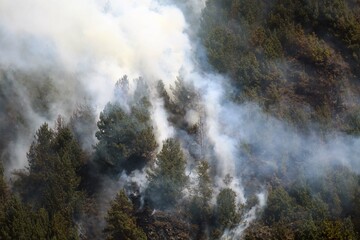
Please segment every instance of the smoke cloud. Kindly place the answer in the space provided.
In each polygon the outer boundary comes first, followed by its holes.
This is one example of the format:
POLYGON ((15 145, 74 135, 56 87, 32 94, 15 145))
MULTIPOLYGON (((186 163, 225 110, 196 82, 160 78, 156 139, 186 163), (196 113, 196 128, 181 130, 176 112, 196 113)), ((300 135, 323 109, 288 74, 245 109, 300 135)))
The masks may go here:
MULTIPOLYGON (((75 106, 84 102, 89 103, 99 112, 112 97, 114 85, 118 78, 126 74, 132 79, 139 76, 145 77, 151 86, 161 78, 168 86, 175 79, 191 51, 190 43, 186 33, 187 25, 182 12, 174 6, 154 1, 145 0, 137 1, 49 1, 15 1, 1 0, 0 5, 0 42, 3 46, 0 58, 0 68, 7 72, 26 73, 32 77, 25 78, 26 87, 23 86, 18 77, 14 76, 13 83, 22 87, 14 86, 20 97, 24 99, 22 107, 27 116, 27 122, 31 123, 30 129, 37 129, 43 121, 54 121, 58 114, 69 117, 75 106), (33 106, 28 106, 26 98, 32 98, 31 87, 50 81, 58 93, 50 102, 50 108, 45 116, 33 110, 33 106)), ((164 119, 160 103, 154 103, 154 123, 159 124, 159 140, 169 137, 172 133, 161 132, 166 124, 162 124, 156 119, 164 119)), ((33 130, 23 136, 19 136, 19 140, 15 144, 20 144, 20 140, 28 145, 34 134, 33 130)), ((25 166, 26 159, 25 154, 15 153, 20 158, 14 168, 25 166)))
MULTIPOLYGON (((54 121, 59 113, 69 119, 78 104, 87 102, 99 112, 113 97, 114 83, 125 74, 131 79, 142 76, 149 86, 152 105, 152 119, 158 143, 161 144, 163 140, 176 135, 176 128, 169 123, 163 100, 157 96, 155 89, 159 79, 163 80, 166 86, 173 85, 177 76, 181 76, 186 84, 193 87, 199 95, 203 112, 189 108, 185 118, 192 125, 204 116, 204 126, 210 161, 216 173, 215 179, 218 190, 224 186, 222 179, 228 174, 234 177, 231 186, 237 193, 239 203, 245 203, 250 192, 256 195, 259 203, 246 213, 244 223, 226 236, 239 237, 250 222, 254 220, 258 210, 266 205, 265 176, 270 176, 284 164, 281 160, 284 155, 293 155, 294 162, 285 163, 290 169, 299 159, 311 178, 317 175, 327 166, 339 164, 348 166, 358 172, 360 168, 358 158, 360 151, 360 140, 338 133, 326 137, 315 134, 304 136, 282 122, 263 113, 259 107, 253 104, 235 105, 226 97, 226 77, 204 70, 205 62, 199 62, 195 47, 199 47, 195 33, 200 21, 201 10, 205 5, 205 0, 180 2, 148 0, 124 1, 80 0, 76 1, 66 0, 61 1, 49 0, 0 0, 0 43, 2 47, 0 58, 0 69, 9 75, 16 91, 30 130, 17 134, 15 140, 8 145, 11 161, 10 170, 26 166, 26 152, 36 129, 45 121, 54 121), (56 91, 48 90, 52 94, 46 114, 35 109, 31 104, 33 96, 31 89, 50 81, 56 91), (251 168, 241 150, 243 145, 250 145, 257 149, 259 158, 263 160, 263 164, 257 169, 251 168), (260 176, 250 190, 247 183, 250 174, 260 176), (19 77, 26 72, 30 77, 19 77)), ((136 172, 129 181, 141 180, 141 186, 147 185, 142 173, 136 172)), ((193 141, 191 137, 183 136, 182 141, 193 141)))

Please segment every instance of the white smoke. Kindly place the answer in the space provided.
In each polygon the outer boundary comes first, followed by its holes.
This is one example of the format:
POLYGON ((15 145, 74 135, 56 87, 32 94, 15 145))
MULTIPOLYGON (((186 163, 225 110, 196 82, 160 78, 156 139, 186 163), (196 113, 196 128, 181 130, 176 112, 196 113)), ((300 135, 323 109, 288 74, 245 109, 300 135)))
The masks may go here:
POLYGON ((152 120, 154 123, 155 127, 154 129, 156 138, 158 143, 160 147, 161 148, 163 141, 169 138, 174 137, 175 131, 175 130, 170 124, 167 119, 167 114, 165 109, 164 108, 164 104, 162 100, 158 98, 154 98, 153 101, 152 106, 153 104, 152 120))
MULTIPOLYGON (((221 181, 228 174, 234 177, 231 187, 237 192, 239 203, 246 203, 246 196, 241 175, 247 170, 242 168, 246 163, 239 153, 241 143, 253 144, 262 149, 262 158, 270 170, 279 167, 278 161, 285 154, 290 153, 299 158, 305 153, 309 174, 315 174, 328 164, 341 164, 352 166, 355 171, 360 169, 357 159, 360 150, 360 141, 337 133, 332 139, 326 139, 316 136, 302 136, 281 122, 262 113, 259 107, 251 104, 239 106, 228 101, 223 85, 227 80, 221 75, 201 72, 197 67, 195 51, 193 42, 197 42, 190 33, 193 22, 200 23, 200 13, 205 4, 205 0, 180 2, 175 0, 179 7, 171 1, 139 0, 116 1, 112 0, 62 0, 0 0, 0 68, 7 70, 30 72, 41 72, 50 76, 61 93, 52 102, 51 115, 46 118, 33 111, 32 106, 26 104, 30 94, 20 88, 24 110, 33 130, 37 129, 43 121, 53 121, 59 113, 68 117, 77 104, 87 97, 98 110, 102 110, 104 106, 112 97, 114 83, 125 74, 131 79, 141 76, 146 80, 151 89, 155 88, 157 81, 161 79, 167 86, 173 83, 180 74, 186 83, 191 83, 200 94, 205 113, 205 134, 213 150, 216 160, 217 185, 221 187, 221 181), (191 11, 191 21, 186 18, 182 10, 191 11)), ((174 136, 176 131, 168 121, 163 101, 157 97, 155 93, 151 93, 152 115, 156 137, 160 145, 164 139, 174 136)), ((12 167, 17 168, 25 166, 27 146, 34 132, 30 132, 25 136, 21 136, 18 141, 11 144, 12 156, 16 162, 12 167)), ((257 211, 266 205, 266 193, 260 189, 258 194, 259 204, 250 209, 244 222, 228 234, 235 238, 239 238, 249 223, 255 219, 257 211)), ((202 115, 193 109, 186 114, 186 120, 192 124, 202 115)), ((134 179, 144 179, 142 173, 135 173, 134 179)), ((37 84, 38 79, 27 79, 37 84)))
MULTIPOLYGON (((0 0, 0 42, 2 46, 0 57, 0 65, 1 69, 31 73, 41 72, 53 79, 55 86, 60 92, 58 97, 53 101, 51 114, 45 119, 33 111, 30 106, 25 106, 25 112, 32 112, 27 115, 29 122, 36 123, 31 125, 31 129, 37 129, 42 122, 46 120, 51 122, 60 114, 66 117, 71 114, 77 104, 81 103, 86 98, 90 99, 93 106, 99 112, 111 98, 115 81, 125 74, 131 79, 140 76, 144 77, 151 86, 161 78, 167 86, 173 82, 186 61, 191 51, 190 42, 186 33, 187 25, 182 12, 175 6, 150 0, 124 1, 81 0, 75 1, 36 0, 32 1, 26 0, 0 0), (70 92, 62 89, 70 89, 70 92)), ((171 129, 163 130, 167 123, 166 117, 161 109, 161 104, 157 101, 154 105, 154 121, 155 127, 158 131, 158 138, 160 142, 165 138, 171 136, 171 129)), ((12 154, 18 158, 16 168, 24 166, 26 162, 25 152, 12 154)), ((20 139, 27 138, 30 143, 34 131, 20 139)), ((41 80, 29 78, 35 84, 41 80)), ((27 94, 21 95, 26 98, 27 94)))
POLYGON ((174 7, 161 5, 155 1, 146 0, 134 1, 88 1, 84 0, 76 1, 65 0, 60 2, 55 0, 15 1, 2 0, 0 4, 0 19, 2 32, 6 32, 5 40, 8 40, 8 48, 4 48, 6 52, 1 57, 1 64, 12 65, 16 67, 26 67, 30 69, 36 69, 50 63, 53 58, 57 68, 62 66, 68 72, 79 73, 86 72, 92 69, 98 73, 100 79, 105 78, 116 79, 125 72, 132 76, 142 75, 144 77, 154 79, 174 79, 177 75, 184 59, 189 50, 189 42, 185 33, 186 23, 180 10, 174 7), (23 58, 24 50, 27 58, 23 58))

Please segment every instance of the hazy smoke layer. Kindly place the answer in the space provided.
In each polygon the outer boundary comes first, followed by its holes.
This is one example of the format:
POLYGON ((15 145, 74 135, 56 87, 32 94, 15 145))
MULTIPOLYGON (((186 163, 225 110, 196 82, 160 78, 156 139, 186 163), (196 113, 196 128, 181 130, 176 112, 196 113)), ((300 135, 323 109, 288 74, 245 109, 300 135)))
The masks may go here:
MULTIPOLYGON (((25 80, 28 86, 37 86, 50 79, 59 94, 51 100, 51 108, 45 118, 33 110, 31 105, 22 104, 32 130, 24 136, 19 136, 19 141, 14 142, 15 148, 27 148, 35 129, 45 120, 53 121, 59 113, 67 117, 77 104, 82 104, 85 100, 100 111, 111 98, 115 81, 126 73, 131 79, 142 75, 151 85, 161 79, 168 84, 175 80, 184 63, 188 60, 191 50, 188 37, 185 32, 187 27, 183 14, 179 9, 171 5, 149 0, 131 1, 97 1, 93 0, 67 1, 38 0, 32 1, 17 1, 1 0, 0 5, 0 42, 2 46, 0 61, 1 70, 7 71, 27 73, 31 76, 25 80)), ((168 125, 163 123, 165 118, 160 102, 155 102, 154 107, 154 122, 159 125, 159 141, 171 135, 171 131, 163 128, 168 125)), ((26 163, 25 151, 16 152, 13 156, 19 158, 14 167, 21 167, 26 163)), ((23 99, 32 98, 31 91, 27 93, 21 85, 16 91, 22 91, 18 94, 23 99)), ((13 82, 18 83, 18 79, 15 75, 13 82)))
MULTIPOLYGON (((259 180, 253 185, 256 189, 246 189, 244 182, 245 175, 255 171, 258 176, 270 175, 280 167, 282 156, 290 154, 296 160, 301 159, 303 166, 308 169, 309 176, 318 175, 325 164, 344 164, 359 170, 359 164, 356 158, 360 150, 360 140, 337 134, 328 139, 316 136, 303 136, 284 124, 266 115, 255 105, 238 106, 228 101, 223 84, 227 79, 216 74, 204 73, 198 66, 207 63, 199 63, 194 53, 197 41, 194 35, 200 19, 201 10, 205 5, 204 0, 181 1, 141 0, 115 1, 107 0, 65 0, 61 1, 49 0, 0 0, 0 69, 6 72, 13 72, 11 79, 14 83, 30 130, 18 135, 17 140, 9 145, 14 169, 26 165, 26 153, 34 132, 43 121, 53 121, 59 113, 68 118, 77 105, 85 102, 100 111, 111 98, 115 81, 125 74, 131 79, 141 76, 146 80, 151 90, 152 118, 158 142, 175 135, 177 130, 169 123, 163 101, 157 97, 154 90, 159 79, 163 80, 167 86, 173 83, 179 75, 199 93, 201 109, 189 109, 185 119, 192 123, 200 121, 203 115, 205 138, 209 145, 209 154, 216 172, 216 183, 218 188, 223 187, 222 179, 228 174, 234 177, 231 187, 237 192, 239 201, 244 203, 249 190, 258 196, 259 204, 251 209, 245 216, 247 221, 232 232, 225 233, 224 238, 239 236, 255 216, 257 210, 266 204, 266 193, 263 186, 264 182, 259 180), (31 86, 36 86, 50 80, 57 92, 51 100, 48 114, 42 114, 28 104, 32 97, 31 86), (264 162, 261 169, 251 169, 241 154, 241 147, 247 144, 261 150, 259 155, 264 162), (32 76, 20 81, 17 73, 28 73, 32 76)), ((284 163, 291 166, 294 163, 284 163)))

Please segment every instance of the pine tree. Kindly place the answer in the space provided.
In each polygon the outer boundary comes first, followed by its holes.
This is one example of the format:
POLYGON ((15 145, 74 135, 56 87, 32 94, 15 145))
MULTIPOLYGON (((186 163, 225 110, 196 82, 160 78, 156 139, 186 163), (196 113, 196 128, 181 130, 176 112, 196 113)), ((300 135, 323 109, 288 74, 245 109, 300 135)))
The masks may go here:
MULTIPOLYGON (((84 163, 83 153, 80 147, 74 138, 69 128, 65 126, 61 118, 59 118, 55 130, 49 128, 46 123, 42 125, 38 131, 27 155, 29 163, 28 171, 23 171, 17 172, 18 178, 14 184, 15 190, 19 192, 23 201, 31 206, 35 211, 39 211, 44 208, 48 214, 49 221, 47 227, 52 229, 52 233, 48 235, 61 240, 65 235, 67 239, 77 239, 77 233, 73 220, 80 213, 82 202, 84 196, 83 192, 79 190, 80 178, 77 173, 79 172, 84 163)), ((44 219, 45 214, 43 213, 35 218, 42 217, 44 219)))
POLYGON ((155 167, 153 170, 148 172, 149 185, 147 191, 147 195, 154 206, 164 209, 170 207, 174 206, 178 200, 182 198, 182 192, 187 182, 188 178, 185 174, 186 160, 179 143, 174 139, 171 138, 164 141, 163 147, 160 153, 158 154, 155 167))
POLYGON ((37 208, 39 208, 45 204, 45 199, 42 197, 45 193, 45 189, 47 186, 46 182, 51 171, 50 169, 52 165, 54 156, 51 149, 51 143, 54 138, 54 133, 52 129, 50 129, 47 123, 44 123, 38 130, 35 135, 35 139, 31 145, 29 151, 27 155, 29 166, 26 171, 18 171, 14 174, 18 176, 18 180, 14 184, 15 190, 19 192, 21 196, 24 201, 31 204, 37 208))
MULTIPOLYGON (((0 227, 1 229, 6 219, 5 212, 6 206, 5 206, 8 199, 8 190, 4 177, 4 170, 2 165, 2 161, 0 161, 0 227)), ((1 236, 0 238, 1 240, 1 236)))
POLYGON ((8 192, 8 188, 4 178, 4 170, 1 159, 0 162, 0 212, 7 198, 8 192))
POLYGON ((37 212, 32 211, 30 207, 24 204, 16 197, 12 195, 6 203, 4 211, 5 219, 2 221, 0 221, 0 239, 7 240, 17 239, 22 240, 39 240, 52 239, 51 237, 47 212, 43 209, 37 212))
POLYGON ((145 234, 142 229, 138 227, 136 223, 136 219, 134 216, 134 211, 133 206, 131 202, 128 198, 122 189, 117 195, 113 201, 111 202, 111 206, 107 213, 106 220, 107 225, 104 231, 107 240, 146 240, 147 238, 145 234))
POLYGON ((96 133, 96 136, 99 141, 96 147, 97 161, 102 171, 117 174, 125 169, 129 172, 135 169, 142 168, 146 162, 150 161, 157 146, 150 122, 149 114, 147 108, 146 99, 143 99, 142 104, 131 108, 131 113, 125 112, 120 104, 116 103, 108 103, 104 110, 100 115, 100 119, 97 124, 99 129, 96 133))
POLYGON ((226 228, 230 228, 234 226, 239 220, 239 214, 237 210, 236 198, 236 194, 232 189, 227 187, 228 188, 223 188, 220 192, 217 197, 216 206, 217 207, 216 212, 216 216, 218 225, 223 229, 226 228))
POLYGON ((32 229, 30 216, 28 211, 23 206, 18 198, 13 197, 7 202, 4 214, 6 218, 2 221, 0 229, 0 239, 16 239, 23 240, 27 239, 31 234, 31 229, 32 229))
POLYGON ((69 239, 74 240, 79 239, 77 230, 73 225, 72 221, 65 215, 60 212, 57 212, 52 216, 50 224, 51 234, 51 238, 56 239, 69 239))
POLYGON ((201 161, 196 169, 198 177, 197 178, 197 185, 194 190, 194 195, 190 203, 190 207, 189 211, 191 216, 192 221, 196 223, 202 223, 208 220, 210 215, 211 209, 210 202, 213 192, 211 179, 209 173, 210 168, 209 163, 205 161, 201 161))

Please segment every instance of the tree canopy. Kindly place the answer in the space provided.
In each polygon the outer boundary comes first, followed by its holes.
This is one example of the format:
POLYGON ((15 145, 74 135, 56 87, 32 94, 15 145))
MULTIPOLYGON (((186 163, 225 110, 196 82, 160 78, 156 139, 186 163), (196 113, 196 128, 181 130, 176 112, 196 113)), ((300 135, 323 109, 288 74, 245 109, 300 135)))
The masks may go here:
POLYGON ((148 171, 148 175, 149 185, 147 189, 147 194, 151 202, 155 207, 163 209, 174 206, 182 196, 182 191, 186 185, 188 178, 185 174, 186 160, 179 143, 177 140, 171 138, 164 141, 162 149, 158 155, 153 170, 148 171))

